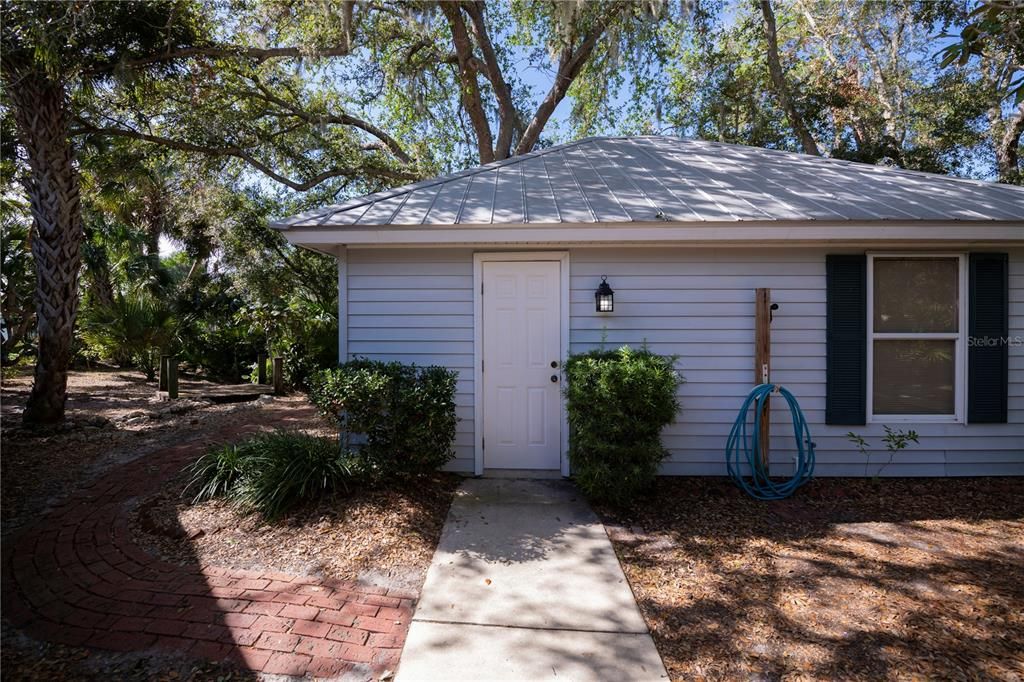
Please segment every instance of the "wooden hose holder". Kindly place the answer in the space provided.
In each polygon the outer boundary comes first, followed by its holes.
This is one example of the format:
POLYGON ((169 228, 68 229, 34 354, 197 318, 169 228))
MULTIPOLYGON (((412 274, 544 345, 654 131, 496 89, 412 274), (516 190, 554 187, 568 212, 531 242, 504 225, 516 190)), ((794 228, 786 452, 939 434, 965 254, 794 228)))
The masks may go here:
MULTIPOLYGON (((756 288, 755 293, 755 344, 754 385, 771 383, 771 342, 770 335, 771 311, 770 288, 756 288)), ((760 429, 757 435, 763 470, 768 476, 769 468, 770 415, 770 397, 765 397, 755 406, 755 410, 760 410, 760 429)))

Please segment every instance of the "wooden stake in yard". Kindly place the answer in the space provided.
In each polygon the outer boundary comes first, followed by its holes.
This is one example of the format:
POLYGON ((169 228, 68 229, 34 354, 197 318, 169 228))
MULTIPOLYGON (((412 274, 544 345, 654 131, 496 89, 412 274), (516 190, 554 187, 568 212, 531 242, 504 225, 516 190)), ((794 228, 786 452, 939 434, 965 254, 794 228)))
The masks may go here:
POLYGON ((168 398, 173 400, 178 398, 179 393, 178 388, 178 362, 176 357, 170 356, 167 360, 167 375, 168 380, 167 385, 168 398))
POLYGON ((170 356, 168 355, 160 355, 159 378, 159 382, 158 391, 168 391, 168 376, 167 378, 168 369, 167 369, 170 356))
POLYGON ((257 384, 262 385, 266 383, 266 364, 267 356, 264 354, 258 354, 257 359, 257 384))
MULTIPOLYGON (((771 383, 771 347, 770 332, 771 312, 770 289, 766 288, 756 288, 755 318, 755 371, 754 384, 771 383)), ((761 428, 757 435, 760 451, 763 470, 767 476, 769 469, 770 404, 770 397, 766 395, 754 409, 760 410, 761 428)))
POLYGON ((274 357, 272 361, 273 362, 272 369, 273 391, 275 395, 282 395, 284 391, 283 362, 283 357, 274 357))

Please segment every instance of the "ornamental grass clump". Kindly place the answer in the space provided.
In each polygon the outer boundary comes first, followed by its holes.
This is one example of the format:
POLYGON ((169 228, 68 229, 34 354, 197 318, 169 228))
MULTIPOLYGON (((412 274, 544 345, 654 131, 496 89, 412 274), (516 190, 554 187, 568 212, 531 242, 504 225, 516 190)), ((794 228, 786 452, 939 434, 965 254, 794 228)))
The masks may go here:
POLYGON ((682 380, 674 368, 676 357, 656 355, 645 348, 639 350, 623 347, 613 351, 599 350, 571 356, 565 366, 567 382, 566 395, 570 434, 569 456, 577 484, 591 499, 624 506, 651 485, 667 453, 660 440, 661 429, 673 422, 679 409, 676 391, 682 380))
POLYGON ((312 436, 297 431, 278 430, 258 435, 240 444, 220 447, 208 452, 188 468, 192 476, 185 492, 195 490, 193 504, 217 497, 229 500, 245 511, 255 512, 270 520, 275 519, 303 504, 317 501, 336 492, 346 492, 358 474, 349 456, 342 452, 334 439, 312 436))

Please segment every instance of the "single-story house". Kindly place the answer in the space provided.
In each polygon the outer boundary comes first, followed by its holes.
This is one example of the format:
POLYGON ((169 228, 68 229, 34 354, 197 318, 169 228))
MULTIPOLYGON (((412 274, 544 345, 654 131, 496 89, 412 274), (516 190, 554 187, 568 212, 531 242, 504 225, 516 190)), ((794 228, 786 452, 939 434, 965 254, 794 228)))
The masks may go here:
MULTIPOLYGON (((920 442, 897 455, 883 476, 1024 475, 1024 188, 742 146, 666 137, 592 137, 315 210, 274 223, 292 243, 336 257, 338 266, 340 358, 365 357, 445 366, 458 371, 459 426, 452 469, 480 475, 490 470, 544 470, 568 474, 566 417, 561 392, 561 365, 570 353, 629 344, 679 356, 681 412, 662 438, 671 454, 662 467, 665 474, 724 475, 726 439, 741 402, 754 384, 755 288, 768 288, 776 308, 771 325, 771 381, 786 386, 800 401, 817 447, 817 475, 874 475, 889 458, 881 442, 884 426, 917 431, 920 442), (851 430, 869 441, 871 467, 847 436, 851 430)), ((772 412, 771 469, 780 474, 792 465, 795 444, 787 410, 780 406, 772 412)))

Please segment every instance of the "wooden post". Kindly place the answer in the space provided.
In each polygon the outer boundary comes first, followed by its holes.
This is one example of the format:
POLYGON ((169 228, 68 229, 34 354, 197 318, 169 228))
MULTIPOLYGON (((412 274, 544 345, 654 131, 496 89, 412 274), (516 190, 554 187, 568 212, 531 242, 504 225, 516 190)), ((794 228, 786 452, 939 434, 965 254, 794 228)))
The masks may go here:
POLYGON ((168 391, 168 384, 167 369, 170 356, 168 355, 160 355, 159 376, 159 382, 158 391, 168 391))
POLYGON ((179 394, 178 389, 178 363, 176 357, 168 357, 167 364, 168 385, 167 390, 169 399, 177 399, 179 394))
POLYGON ((261 353, 257 357, 257 384, 262 385, 266 383, 266 361, 267 359, 266 355, 261 353))
MULTIPOLYGON (((756 293, 755 322, 755 375, 754 384, 771 383, 771 353, 770 324, 771 312, 770 289, 766 288, 757 288, 756 293)), ((766 476, 769 470, 770 402, 770 397, 766 397, 754 408, 760 410, 761 430, 757 435, 761 456, 761 462, 766 476)))
POLYGON ((283 358, 278 356, 273 358, 273 365, 272 369, 273 381, 273 389, 275 395, 282 395, 284 391, 283 362, 283 358))

